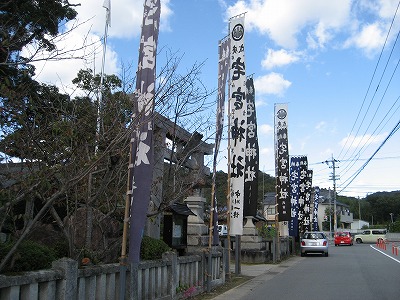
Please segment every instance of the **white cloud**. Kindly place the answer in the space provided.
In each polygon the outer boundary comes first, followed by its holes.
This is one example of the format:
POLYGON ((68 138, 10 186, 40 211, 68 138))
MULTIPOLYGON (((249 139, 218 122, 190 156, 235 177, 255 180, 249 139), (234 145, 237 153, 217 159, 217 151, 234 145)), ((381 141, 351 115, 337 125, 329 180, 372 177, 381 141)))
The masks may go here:
POLYGON ((359 4, 362 10, 370 14, 377 15, 381 18, 388 19, 392 19, 393 15, 396 10, 398 4, 398 0, 382 0, 374 1, 364 0, 359 2, 359 4))
POLYGON ((318 49, 319 47, 318 41, 317 41, 313 35, 309 32, 307 35, 306 41, 309 48, 312 49, 318 49))
POLYGON ((319 131, 325 131, 327 124, 325 121, 320 121, 315 127, 316 130, 319 131))
POLYGON ((291 82, 285 79, 284 78, 282 74, 280 74, 272 72, 272 73, 256 78, 254 82, 256 90, 258 94, 273 94, 278 96, 282 96, 287 88, 289 88, 291 84, 291 82))
MULTIPOLYGON (((140 34, 143 15, 143 0, 111 0, 111 26, 108 33, 111 38, 131 38, 136 37, 140 34)), ((98 35, 102 36, 104 32, 105 10, 102 6, 103 4, 103 0, 87 0, 83 1, 75 0, 71 0, 70 3, 79 3, 82 5, 75 7, 78 12, 78 17, 81 22, 90 20, 89 24, 92 28, 92 32, 98 35)), ((161 20, 160 31, 169 30, 169 19, 173 12, 171 9, 170 0, 161 0, 161 20)))
MULTIPOLYGON (((36 71, 36 80, 57 85, 63 91, 70 93, 72 85, 71 80, 75 78, 79 70, 89 68, 100 74, 103 52, 102 40, 105 32, 105 21, 106 11, 103 5, 103 0, 84 0, 86 1, 71 0, 71 4, 81 4, 74 9, 78 12, 77 20, 66 24, 65 31, 72 30, 66 37, 57 43, 57 48, 66 51, 74 51, 69 53, 75 57, 82 57, 83 59, 35 62, 36 71), (81 49, 85 45, 92 45, 92 46, 81 49), (72 29, 75 24, 79 24, 77 28, 72 29)), ((139 36, 141 30, 141 26, 143 14, 143 0, 123 0, 115 1, 111 0, 111 27, 108 27, 108 36, 105 65, 105 74, 118 74, 120 67, 118 54, 113 48, 113 43, 121 39, 129 39, 139 36)), ((169 30, 169 26, 168 19, 173 13, 169 6, 170 0, 161 0, 162 4, 160 30, 169 30)), ((138 45, 132 45, 132 51, 137 51, 138 45)), ((34 50, 26 48, 25 53, 34 50)))
MULTIPOLYGON (((245 22, 247 30, 256 30, 262 34, 268 36, 276 45, 288 49, 295 49, 301 46, 306 46, 311 49, 322 49, 329 47, 331 43, 336 47, 341 44, 347 47, 354 47, 362 49, 368 55, 374 54, 376 50, 381 48, 398 3, 396 0, 356 1, 347 0, 337 1, 301 0, 239 0, 227 8, 227 16, 229 17, 246 12, 245 22), (306 45, 300 45, 304 36, 306 45)), ((393 39, 400 25, 398 17, 389 39, 393 39)), ((268 68, 268 62, 264 62, 268 68)))
POLYGON ((250 30, 255 29, 264 34, 268 34, 271 39, 278 45, 287 48, 295 49, 298 45, 298 35, 304 28, 309 28, 318 43, 325 43, 330 37, 329 31, 335 31, 345 26, 349 19, 351 8, 351 0, 335 1, 303 0, 291 1, 293 0, 256 0, 248 1, 240 0, 228 8, 227 12, 228 16, 233 16, 241 13, 246 12, 246 25, 250 30))
POLYGON ((388 133, 382 133, 384 134, 376 135, 372 135, 368 134, 361 136, 359 136, 349 135, 340 141, 340 145, 343 147, 352 148, 356 148, 370 145, 371 144, 375 144, 380 143, 386 138, 387 134, 388 133))
POLYGON ((314 29, 308 32, 307 35, 306 41, 307 45, 310 49, 324 49, 329 42, 334 39, 335 35, 335 31, 339 31, 339 27, 337 28, 334 26, 330 26, 321 21, 317 25, 314 29))
POLYGON ((363 49, 367 55, 371 55, 380 49, 381 49, 384 43, 386 35, 386 29, 382 27, 383 25, 377 22, 378 23, 369 24, 362 27, 359 32, 357 32, 350 38, 345 42, 344 46, 347 47, 354 46, 358 48, 363 49))
POLYGON ((273 126, 272 126, 268 124, 262 124, 258 126, 258 129, 259 135, 272 135, 274 131, 274 130, 273 126))
POLYGON ((255 101, 256 108, 262 107, 264 106, 268 106, 268 102, 266 100, 259 97, 257 97, 256 102, 255 101))
POLYGON ((262 61, 261 63, 262 67, 267 69, 271 69, 275 67, 279 67, 287 65, 296 62, 300 59, 301 53, 299 52, 294 51, 290 51, 283 49, 275 51, 271 49, 268 49, 268 50, 265 57, 262 61))
MULTIPOLYGON (((143 10, 143 0, 123 0, 115 1, 111 0, 111 26, 108 31, 109 37, 118 38, 130 38, 136 36, 140 33, 140 28, 142 20, 143 10)), ((103 0, 86 0, 84 1, 74 0, 69 1, 75 4, 80 3, 80 6, 76 6, 75 8, 78 13, 77 18, 79 22, 86 22, 85 26, 82 27, 81 33, 82 35, 86 34, 87 30, 90 29, 91 33, 100 36, 104 35, 105 17, 106 11, 103 7, 103 0)))
POLYGON ((316 28, 315 31, 315 35, 318 41, 318 45, 323 48, 325 44, 329 42, 332 38, 332 35, 329 30, 328 26, 322 22, 320 22, 316 28))
POLYGON ((273 154, 274 153, 274 149, 273 148, 265 147, 261 147, 260 150, 260 155, 264 156, 263 157, 264 162, 265 160, 265 156, 269 156, 273 154))
MULTIPOLYGON (((77 31, 73 30, 68 34, 67 38, 57 42, 57 51, 66 53, 63 57, 67 59, 44 60, 32 63, 36 68, 36 74, 35 79, 48 84, 54 84, 64 92, 70 93, 72 90, 68 88, 73 78, 75 78, 79 70, 89 68, 95 70, 99 73, 102 57, 102 45, 99 36, 91 33, 82 34, 82 28, 78 28, 77 31)), ((116 53, 109 46, 106 52, 106 59, 105 71, 109 73, 117 71, 116 62, 116 53)), ((23 50, 23 55, 33 51, 31 45, 23 50)), ((48 54, 42 53, 38 58, 46 58, 48 54)))
POLYGON ((160 20, 160 30, 163 31, 172 31, 172 30, 169 23, 170 18, 173 14, 173 12, 170 6, 170 0, 161 0, 161 7, 162 5, 160 20))
MULTIPOLYGON (((396 12, 398 1, 394 0, 388 0, 368 1, 360 1, 359 5, 355 6, 355 10, 354 12, 355 16, 360 16, 360 19, 356 18, 352 21, 352 26, 349 27, 349 33, 350 37, 344 42, 344 47, 355 47, 363 50, 367 56, 372 56, 381 50, 388 33, 395 12, 396 12)), ((389 42, 395 38, 400 26, 400 21, 397 16, 389 35, 389 42)))

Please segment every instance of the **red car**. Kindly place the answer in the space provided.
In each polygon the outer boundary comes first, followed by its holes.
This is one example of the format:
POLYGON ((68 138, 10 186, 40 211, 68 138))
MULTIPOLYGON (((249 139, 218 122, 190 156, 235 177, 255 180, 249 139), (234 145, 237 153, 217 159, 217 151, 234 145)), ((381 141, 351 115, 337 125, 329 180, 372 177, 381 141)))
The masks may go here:
POLYGON ((350 233, 351 232, 337 232, 335 235, 334 240, 335 246, 344 245, 348 245, 352 246, 353 244, 353 238, 350 233))

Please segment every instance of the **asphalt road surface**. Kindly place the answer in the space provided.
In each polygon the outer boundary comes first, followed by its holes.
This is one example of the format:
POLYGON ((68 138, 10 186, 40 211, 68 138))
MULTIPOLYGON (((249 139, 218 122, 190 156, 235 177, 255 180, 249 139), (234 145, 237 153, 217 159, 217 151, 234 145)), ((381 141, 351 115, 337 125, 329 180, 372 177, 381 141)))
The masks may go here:
POLYGON ((251 282, 238 288, 235 294, 231 295, 230 299, 246 299, 250 300, 263 299, 277 299, 281 300, 290 299, 302 300, 325 299, 360 299, 364 300, 375 299, 400 299, 400 256, 392 255, 391 245, 388 244, 386 250, 382 249, 370 244, 356 244, 352 246, 344 246, 334 247, 331 242, 329 250, 329 257, 317 255, 312 255, 302 258, 296 258, 296 263, 278 272, 271 272, 259 276, 251 282))

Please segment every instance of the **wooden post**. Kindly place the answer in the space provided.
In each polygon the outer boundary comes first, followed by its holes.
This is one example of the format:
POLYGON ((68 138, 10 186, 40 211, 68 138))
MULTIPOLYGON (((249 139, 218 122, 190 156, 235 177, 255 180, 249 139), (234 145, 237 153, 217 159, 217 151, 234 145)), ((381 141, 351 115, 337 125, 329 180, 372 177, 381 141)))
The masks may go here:
POLYGON ((241 273, 241 237, 240 235, 236 235, 235 240, 235 273, 236 275, 240 275, 241 273))

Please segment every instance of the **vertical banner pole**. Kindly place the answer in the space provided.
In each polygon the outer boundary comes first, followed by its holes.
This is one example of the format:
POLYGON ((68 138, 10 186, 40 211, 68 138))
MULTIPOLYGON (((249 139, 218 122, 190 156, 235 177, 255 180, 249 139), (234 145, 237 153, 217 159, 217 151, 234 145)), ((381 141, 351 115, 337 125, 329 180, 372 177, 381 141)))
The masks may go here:
POLYGON ((314 194, 314 201, 313 218, 313 230, 315 231, 319 231, 318 217, 318 213, 319 199, 320 189, 319 187, 315 187, 314 194))
POLYGON ((311 231, 312 229, 312 223, 311 214, 312 216, 311 209, 311 205, 312 185, 312 179, 313 171, 309 169, 307 169, 306 185, 305 202, 305 208, 304 227, 305 231, 311 231))
MULTIPOLYGON (((229 125, 230 133, 229 137, 230 143, 229 150, 230 154, 228 163, 230 168, 229 172, 230 180, 229 182, 230 190, 229 196, 230 200, 230 205, 229 209, 230 215, 230 222, 229 235, 238 237, 243 234, 243 213, 244 195, 246 140, 247 114, 246 91, 246 74, 244 37, 245 33, 244 24, 244 14, 230 18, 229 25, 229 30, 231 42, 230 83, 230 92, 229 96, 230 108, 228 113, 230 122, 229 125)), ((241 264, 236 250, 236 265, 241 264)), ((238 239, 236 237, 236 245, 238 239)))
MULTIPOLYGON (((228 232, 227 237, 228 259, 228 278, 231 279, 230 265, 231 257, 231 253, 232 249, 231 245, 230 226, 231 204, 231 190, 230 181, 231 167, 230 163, 231 159, 231 138, 230 140, 231 132, 231 120, 229 116, 228 119, 228 146, 227 151, 228 149, 227 157, 228 155, 228 166, 227 171, 228 169, 227 184, 227 228, 228 232)), ((230 113, 230 101, 228 101, 228 116, 230 113)), ((230 95, 230 82, 229 80, 228 92, 230 95)))
POLYGON ((275 104, 275 118, 274 122, 275 136, 275 159, 276 181, 276 196, 277 214, 275 218, 276 234, 277 242, 276 240, 277 248, 277 260, 280 260, 280 231, 282 226, 282 230, 287 229, 284 225, 289 223, 291 219, 290 179, 289 172, 290 165, 289 161, 288 140, 288 104, 275 104))
POLYGON ((308 167, 308 161, 307 156, 300 156, 299 180, 299 185, 300 189, 299 190, 298 211, 298 222, 299 234, 301 235, 305 230, 305 218, 306 212, 305 214, 306 196, 307 191, 306 187, 307 183, 308 167))
POLYGON ((209 249, 213 245, 219 245, 219 239, 217 227, 218 218, 217 211, 217 201, 215 193, 216 177, 216 172, 217 160, 220 144, 222 137, 223 132, 224 116, 225 94, 226 85, 229 66, 230 42, 229 37, 219 41, 218 49, 219 58, 218 69, 218 98, 217 103, 216 126, 215 142, 213 166, 212 188, 211 195, 211 208, 209 228, 209 249))
POLYGON ((236 235, 235 240, 235 275, 237 276, 241 274, 241 235, 236 235))
POLYGON ((259 160, 259 151, 257 131, 256 104, 255 106, 255 90, 252 75, 250 75, 246 81, 246 105, 247 109, 246 120, 247 124, 246 133, 246 147, 245 170, 244 199, 243 216, 247 218, 247 222, 251 221, 253 217, 257 215, 258 193, 259 160))
POLYGON ((296 239, 298 236, 298 223, 299 207, 298 205, 299 195, 300 163, 300 156, 292 156, 290 159, 290 189, 291 195, 290 193, 291 203, 291 219, 289 227, 289 235, 294 237, 296 239))
POLYGON ((128 180, 128 191, 127 193, 130 197, 130 208, 129 249, 129 263, 138 263, 140 260, 140 248, 145 224, 147 217, 148 205, 150 201, 152 181, 153 163, 154 158, 153 151, 153 120, 155 89, 156 65, 156 58, 159 27, 161 8, 160 0, 144 1, 144 7, 142 28, 139 51, 137 78, 136 79, 136 88, 133 101, 134 106, 132 120, 134 128, 132 132, 130 144, 130 160, 128 180))

